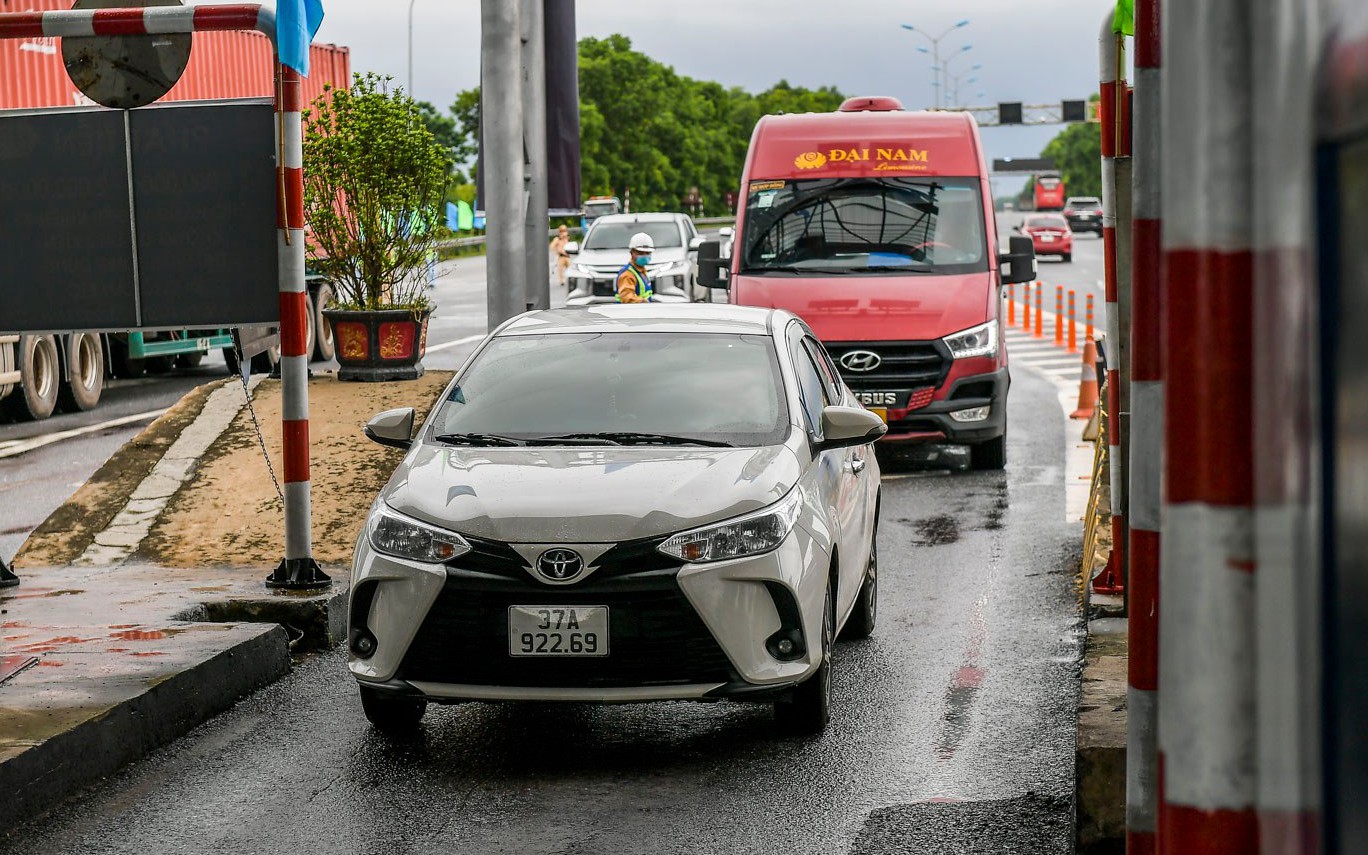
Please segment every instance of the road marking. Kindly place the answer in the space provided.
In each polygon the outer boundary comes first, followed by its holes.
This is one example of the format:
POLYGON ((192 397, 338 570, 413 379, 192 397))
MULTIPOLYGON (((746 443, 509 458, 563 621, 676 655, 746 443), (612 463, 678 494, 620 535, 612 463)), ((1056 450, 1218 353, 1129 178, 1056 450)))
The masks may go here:
POLYGON ((110 420, 92 425, 53 433, 18 441, 11 441, 0 448, 0 459, 11 457, 67 439, 141 421, 150 421, 165 412, 165 408, 110 420))
POLYGON ((476 334, 440 344, 427 346, 426 352, 430 353, 448 349, 484 339, 487 334, 476 334))

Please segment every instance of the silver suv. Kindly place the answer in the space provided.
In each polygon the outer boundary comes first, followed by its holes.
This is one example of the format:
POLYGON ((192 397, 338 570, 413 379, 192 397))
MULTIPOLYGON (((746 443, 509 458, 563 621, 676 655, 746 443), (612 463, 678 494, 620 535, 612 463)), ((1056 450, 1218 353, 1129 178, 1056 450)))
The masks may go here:
POLYGON ((656 302, 689 302, 706 298, 706 291, 697 285, 697 247, 702 241, 691 218, 683 213, 608 214, 595 220, 581 243, 570 243, 566 250, 573 260, 567 277, 570 290, 566 305, 575 306, 617 302, 615 282, 619 273, 630 261, 628 242, 633 234, 644 231, 652 237, 655 247, 647 273, 652 285, 656 302))

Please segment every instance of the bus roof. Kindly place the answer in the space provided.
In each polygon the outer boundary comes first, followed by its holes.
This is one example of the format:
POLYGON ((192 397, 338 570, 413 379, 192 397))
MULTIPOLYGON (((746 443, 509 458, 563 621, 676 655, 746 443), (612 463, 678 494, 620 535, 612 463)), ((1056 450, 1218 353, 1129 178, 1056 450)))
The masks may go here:
POLYGON ((755 127, 747 173, 748 180, 767 179, 879 176, 981 176, 986 174, 975 121, 968 113, 881 111, 795 114, 763 117, 755 127))

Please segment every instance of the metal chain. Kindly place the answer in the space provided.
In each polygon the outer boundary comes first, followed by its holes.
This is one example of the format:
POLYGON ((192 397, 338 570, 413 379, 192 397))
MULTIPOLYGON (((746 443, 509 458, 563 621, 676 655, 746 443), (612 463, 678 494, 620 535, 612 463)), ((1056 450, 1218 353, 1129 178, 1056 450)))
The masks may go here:
MULTIPOLYGON (((283 504, 284 500, 283 491, 275 473, 258 419, 254 409, 251 391, 248 386, 248 377, 239 370, 238 375, 241 379, 246 403, 256 436, 279 501, 283 504)), ((239 368, 245 363, 241 352, 235 345, 234 350, 237 354, 239 368)))

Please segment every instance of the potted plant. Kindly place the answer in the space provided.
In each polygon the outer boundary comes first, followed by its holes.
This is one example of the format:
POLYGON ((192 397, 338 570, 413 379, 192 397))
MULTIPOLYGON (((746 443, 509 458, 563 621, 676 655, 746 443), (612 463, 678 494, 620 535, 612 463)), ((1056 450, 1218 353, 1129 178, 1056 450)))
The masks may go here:
POLYGON ((334 288, 333 300, 323 313, 333 330, 340 379, 372 381, 421 377, 428 318, 434 308, 426 293, 426 269, 435 247, 450 166, 449 154, 426 127, 416 102, 400 89, 390 89, 390 78, 358 73, 349 89, 331 89, 316 101, 304 120, 304 206, 311 233, 309 248, 312 267, 329 278, 334 288))

